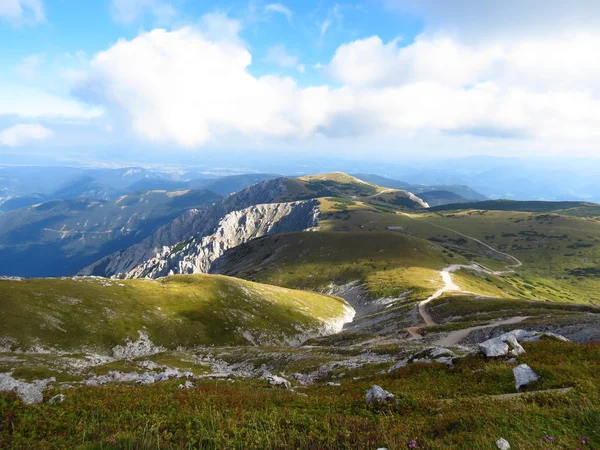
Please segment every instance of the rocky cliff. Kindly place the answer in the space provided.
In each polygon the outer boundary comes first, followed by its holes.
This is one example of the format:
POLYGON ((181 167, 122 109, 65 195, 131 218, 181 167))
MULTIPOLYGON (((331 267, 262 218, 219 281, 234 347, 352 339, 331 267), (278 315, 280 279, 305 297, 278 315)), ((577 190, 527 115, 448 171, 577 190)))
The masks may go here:
POLYGON ((82 269, 77 275, 95 275, 109 277, 132 271, 137 267, 160 255, 164 255, 170 247, 193 238, 202 238, 210 235, 215 232, 220 221, 230 212, 237 211, 256 205, 270 203, 276 201, 285 191, 286 178, 279 178, 255 184, 227 197, 204 210, 191 210, 160 228, 156 232, 137 244, 112 254, 82 269))
POLYGON ((318 201, 314 200, 286 203, 277 203, 256 205, 227 214, 221 219, 213 233, 207 236, 199 236, 170 247, 166 247, 156 256, 126 272, 119 274, 118 278, 156 278, 176 274, 208 273, 211 266, 225 251, 255 238, 277 233, 304 231, 317 225, 319 216, 318 201))

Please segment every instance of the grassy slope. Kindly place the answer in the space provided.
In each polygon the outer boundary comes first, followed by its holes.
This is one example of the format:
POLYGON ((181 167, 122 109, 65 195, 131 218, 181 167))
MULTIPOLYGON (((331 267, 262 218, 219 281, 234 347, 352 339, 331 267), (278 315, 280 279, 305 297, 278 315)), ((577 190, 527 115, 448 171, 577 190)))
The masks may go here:
MULTIPOLYGON (((519 315, 542 319, 553 317, 558 319, 585 315, 591 313, 600 316, 600 308, 587 305, 581 305, 570 303, 544 302, 527 300, 500 298, 483 298, 467 295, 443 296, 428 303, 428 309, 438 323, 445 324, 429 330, 439 329, 444 330, 464 328, 469 326, 483 324, 493 320, 519 315)), ((519 327, 523 325, 515 325, 519 327)))
MULTIPOLYGON (((67 391, 65 401, 57 405, 24 405, 11 394, 0 393, 0 447, 7 448, 68 449, 72 448, 97 449, 137 448, 142 449, 181 449, 200 448, 261 449, 268 448, 291 449, 388 448, 392 450, 407 448, 409 441, 416 440, 420 449, 491 449, 498 438, 505 437, 514 448, 597 448, 600 444, 597 426, 600 421, 600 350, 599 346, 546 341, 524 344, 527 353, 519 357, 519 362, 529 364, 542 378, 531 389, 574 387, 573 391, 567 395, 542 394, 516 401, 491 400, 483 395, 515 392, 511 366, 502 361, 489 361, 473 356, 460 361, 453 369, 440 364, 415 364, 388 374, 381 374, 382 365, 372 365, 348 373, 362 379, 342 381, 342 387, 319 385, 302 388, 305 398, 288 391, 270 388, 264 381, 196 381, 196 387, 188 390, 177 389, 178 381, 133 388, 127 386, 83 387, 67 391), (364 405, 364 397, 371 384, 378 384, 397 395, 398 406, 372 410, 364 405), (555 439, 551 445, 542 439, 546 434, 555 439), (588 446, 582 446, 580 436, 589 438, 588 446)), ((47 398, 56 393, 48 391, 47 398)))
POLYGON ((342 316, 344 302, 339 298, 301 291, 295 291, 214 275, 184 275, 155 280, 141 280, 117 281, 90 278, 76 279, 34 279, 23 281, 0 280, 0 301, 2 312, 0 319, 0 337, 16 339, 16 347, 28 347, 34 345, 50 346, 62 350, 73 350, 87 346, 104 352, 128 338, 137 339, 139 330, 145 331, 154 343, 171 349, 181 346, 224 344, 247 345, 247 340, 241 336, 242 330, 251 330, 255 336, 258 332, 273 340, 297 335, 300 327, 314 329, 322 320, 342 316))
POLYGON ((421 239, 392 232, 369 233, 365 232, 340 233, 326 232, 277 234, 257 239, 229 251, 224 258, 223 266, 219 266, 219 272, 274 285, 306 289, 324 290, 333 283, 338 284, 359 280, 366 283, 367 291, 374 297, 390 297, 397 296, 408 290, 413 290, 411 297, 420 298, 436 290, 442 284, 438 270, 452 263, 466 263, 460 256, 451 257, 438 246, 421 239))
MULTIPOLYGON (((415 214, 410 218, 399 214, 397 219, 406 232, 446 245, 458 245, 471 254, 470 258, 487 265, 491 263, 489 258, 473 255, 475 251, 486 250, 471 241, 463 243, 456 234, 436 227, 430 224, 443 226, 477 238, 497 249, 515 256, 523 262, 523 266, 517 269, 518 273, 505 276, 492 283, 501 288, 501 292, 523 298, 535 298, 583 303, 600 304, 600 226, 600 222, 592 219, 554 214, 540 214, 527 212, 495 211, 462 211, 458 212, 415 214)), ((481 285, 482 280, 477 277, 464 275, 474 286, 481 285)), ((508 262, 495 262, 495 268, 499 268, 508 262)), ((495 295, 499 292, 488 292, 495 295)))

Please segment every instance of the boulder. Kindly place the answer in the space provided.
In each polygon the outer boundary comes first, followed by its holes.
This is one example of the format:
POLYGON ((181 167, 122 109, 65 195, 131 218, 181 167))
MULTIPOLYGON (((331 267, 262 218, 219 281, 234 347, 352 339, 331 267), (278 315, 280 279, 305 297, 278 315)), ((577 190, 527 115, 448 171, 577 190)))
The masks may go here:
POLYGON ((395 397, 393 394, 385 390, 377 385, 373 385, 367 393, 366 396, 366 404, 369 405, 386 403, 392 401, 395 397))
POLYGON ((519 343, 515 334, 511 332, 512 333, 506 333, 498 337, 490 339, 479 344, 479 348, 482 354, 488 358, 508 356, 517 356, 526 352, 524 349, 519 343))
POLYGON ((501 438, 496 441, 496 445, 499 450, 510 450, 511 447, 509 443, 506 439, 502 438, 501 438))
POLYGON ((515 386, 517 391, 519 391, 521 387, 525 386, 531 382, 539 381, 539 376, 526 364, 522 364, 512 369, 515 379, 515 386))

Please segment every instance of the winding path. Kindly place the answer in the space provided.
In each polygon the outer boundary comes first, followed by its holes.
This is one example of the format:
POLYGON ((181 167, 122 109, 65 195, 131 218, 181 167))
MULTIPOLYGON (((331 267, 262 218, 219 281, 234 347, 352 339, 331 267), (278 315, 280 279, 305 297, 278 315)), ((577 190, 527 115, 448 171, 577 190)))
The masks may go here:
MULTIPOLYGON (((523 265, 521 261, 514 256, 496 249, 476 238, 464 234, 455 230, 435 224, 428 221, 420 220, 428 224, 454 233, 465 238, 476 242, 494 252, 510 259, 515 263, 511 266, 506 266, 506 270, 502 271, 494 271, 487 268, 480 264, 474 263, 469 265, 453 264, 439 271, 444 285, 426 299, 418 303, 418 311, 426 326, 430 326, 437 325, 427 309, 427 304, 433 300, 438 298, 447 292, 454 292, 469 293, 462 289, 453 281, 452 272, 463 269, 468 269, 478 271, 492 275, 502 275, 508 273, 513 273, 514 269, 523 265)), ((503 321, 499 321, 484 326, 474 327, 456 332, 450 333, 445 339, 450 342, 458 338, 457 342, 465 336, 461 336, 464 332, 468 333, 473 330, 498 325, 513 323, 518 323, 527 317, 515 317, 503 321)), ((412 327, 407 330, 413 338, 418 338, 422 337, 417 327, 412 327)), ((405 213, 401 213, 414 220, 419 220, 405 213)))

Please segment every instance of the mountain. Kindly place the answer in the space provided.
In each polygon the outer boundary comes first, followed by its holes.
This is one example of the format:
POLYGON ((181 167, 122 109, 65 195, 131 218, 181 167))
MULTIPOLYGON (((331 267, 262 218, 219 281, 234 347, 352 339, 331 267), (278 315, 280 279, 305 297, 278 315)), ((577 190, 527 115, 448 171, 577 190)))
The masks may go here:
POLYGON ((263 181, 282 177, 281 175, 258 173, 256 174, 247 174, 224 176, 213 179, 197 179, 186 182, 189 188, 200 188, 212 191, 221 195, 226 196, 252 185, 263 181))
POLYGON ((30 206, 37 204, 42 203, 48 200, 48 197, 42 194, 32 194, 23 196, 10 198, 2 203, 0 203, 0 212, 7 212, 30 206))
POLYGON ((0 275, 27 276, 60 276, 73 274, 86 265, 121 248, 127 247, 138 242, 172 219, 193 208, 203 208, 219 200, 220 196, 210 191, 151 191, 125 195, 110 201, 85 199, 53 200, 0 215, 0 275))
POLYGON ((296 178, 279 178, 258 183, 231 195, 202 211, 191 211, 160 228, 157 232, 135 245, 108 256, 81 270, 80 275, 116 276, 121 277, 156 277, 173 273, 192 273, 209 271, 210 265, 223 251, 253 238, 268 234, 286 231, 300 231, 316 226, 319 208, 314 200, 327 203, 330 195, 355 203, 354 199, 362 198, 367 204, 388 201, 388 207, 418 208, 427 207, 422 200, 404 191, 390 191, 341 173, 335 173, 296 178))
POLYGON ((442 184, 430 186, 426 185, 413 184, 372 174, 364 174, 363 173, 353 175, 362 180, 385 187, 406 190, 416 194, 423 198, 427 197, 429 205, 439 205, 458 202, 487 200, 487 197, 465 185, 448 185, 442 184))
POLYGON ((65 200, 69 199, 82 198, 100 200, 108 200, 116 197, 118 192, 115 188, 97 181, 92 177, 88 176, 84 176, 73 181, 67 183, 49 196, 52 199, 61 199, 65 200))
POLYGON ((581 208, 596 211, 599 205, 594 203, 574 201, 526 201, 504 200, 486 200, 488 201, 459 203, 443 205, 432 208, 434 211, 457 210, 466 210, 475 209, 484 210, 540 212, 549 212, 581 208))

